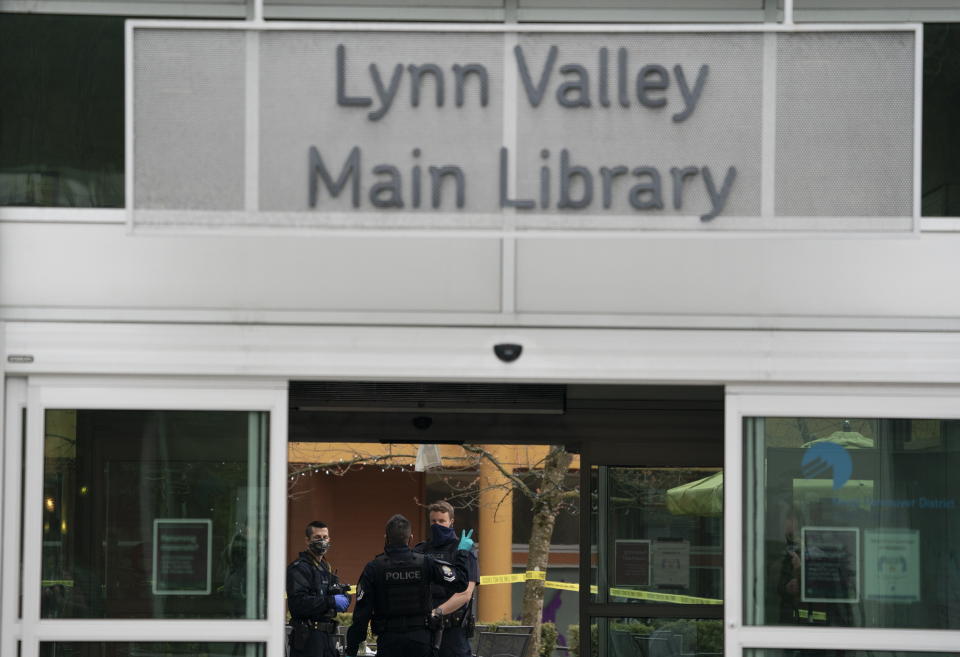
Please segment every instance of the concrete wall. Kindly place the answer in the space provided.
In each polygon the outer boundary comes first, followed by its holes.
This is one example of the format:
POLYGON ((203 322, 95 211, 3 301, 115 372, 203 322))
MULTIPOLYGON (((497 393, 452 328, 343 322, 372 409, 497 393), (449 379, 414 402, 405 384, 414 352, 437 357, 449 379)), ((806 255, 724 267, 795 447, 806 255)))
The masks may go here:
POLYGON ((927 233, 899 238, 732 238, 520 239, 515 242, 515 260, 503 258, 502 240, 488 238, 356 237, 290 236, 129 235, 122 225, 0 222, 0 320, 160 321, 214 321, 218 322, 574 326, 652 326, 674 328, 739 328, 960 329, 960 298, 953 286, 960 277, 960 232, 927 233))

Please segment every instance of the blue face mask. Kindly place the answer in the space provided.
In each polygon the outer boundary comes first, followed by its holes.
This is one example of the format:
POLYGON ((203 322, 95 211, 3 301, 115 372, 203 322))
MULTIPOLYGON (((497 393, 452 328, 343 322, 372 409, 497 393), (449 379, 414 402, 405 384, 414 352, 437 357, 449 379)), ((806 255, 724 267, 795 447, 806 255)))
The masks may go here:
POLYGON ((430 529, 431 533, 431 543, 436 546, 444 545, 457 539, 456 530, 452 527, 447 527, 437 524, 433 524, 430 529))

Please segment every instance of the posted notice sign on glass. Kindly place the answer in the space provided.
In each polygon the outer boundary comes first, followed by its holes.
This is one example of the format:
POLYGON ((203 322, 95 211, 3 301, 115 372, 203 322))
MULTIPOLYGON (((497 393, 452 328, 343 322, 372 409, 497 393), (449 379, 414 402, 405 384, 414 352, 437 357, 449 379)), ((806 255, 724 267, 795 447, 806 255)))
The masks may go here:
POLYGON ((818 602, 855 603, 859 601, 860 563, 860 530, 856 527, 802 527, 801 532, 801 602, 818 602))
POLYGON ((158 595, 208 595, 211 591, 211 577, 212 521, 208 519, 154 519, 153 565, 153 594, 158 595))
POLYGON ((615 586, 650 586, 651 554, 651 541, 644 539, 617 539, 615 543, 615 586))
POLYGON ((593 26, 541 27, 402 25, 362 27, 331 24, 234 25, 135 21, 129 23, 130 135, 128 206, 132 228, 225 227, 376 230, 524 231, 913 230, 917 207, 916 147, 917 35, 915 27, 777 31, 669 27, 640 31, 593 26))

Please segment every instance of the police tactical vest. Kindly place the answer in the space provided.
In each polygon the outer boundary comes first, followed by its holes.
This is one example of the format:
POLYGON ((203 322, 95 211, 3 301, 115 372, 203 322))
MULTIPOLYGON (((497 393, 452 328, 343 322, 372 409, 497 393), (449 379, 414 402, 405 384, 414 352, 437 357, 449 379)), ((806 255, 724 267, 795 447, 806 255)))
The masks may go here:
POLYGON ((432 608, 430 602, 430 575, 426 559, 423 555, 410 551, 409 559, 397 560, 385 554, 378 555, 374 561, 376 572, 376 578, 373 620, 374 632, 391 631, 402 631, 425 627, 432 608))
MULTIPOLYGON (((456 559, 459 545, 459 541, 453 541, 441 547, 437 547, 428 542, 419 543, 414 549, 434 559, 450 564, 454 563, 456 559)), ((443 585, 431 584, 431 591, 432 607, 438 606, 450 598, 451 594, 443 585)), ((448 619, 452 626, 458 626, 462 625, 470 606, 468 603, 456 611, 448 619)))
MULTIPOLYGON (((417 544, 415 550, 437 560, 450 564, 454 563, 458 546, 458 542, 452 542, 444 546, 436 547, 428 542, 417 544)), ((449 591, 441 585, 433 584, 431 586, 432 602, 434 607, 449 599, 450 595, 449 591)))

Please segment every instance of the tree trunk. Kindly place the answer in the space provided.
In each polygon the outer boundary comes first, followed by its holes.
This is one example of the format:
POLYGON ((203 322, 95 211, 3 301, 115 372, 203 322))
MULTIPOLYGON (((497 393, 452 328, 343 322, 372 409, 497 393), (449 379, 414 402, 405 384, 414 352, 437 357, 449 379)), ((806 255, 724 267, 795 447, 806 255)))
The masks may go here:
MULTIPOLYGON (((551 446, 544 464, 540 493, 533 502, 533 520, 528 553, 527 571, 547 572, 550 547, 557 514, 560 510, 564 501, 564 479, 568 471, 572 458, 563 446, 551 446)), ((522 609, 522 624, 533 626, 532 635, 525 657, 535 657, 539 656, 544 590, 543 580, 533 580, 525 581, 522 609)))

